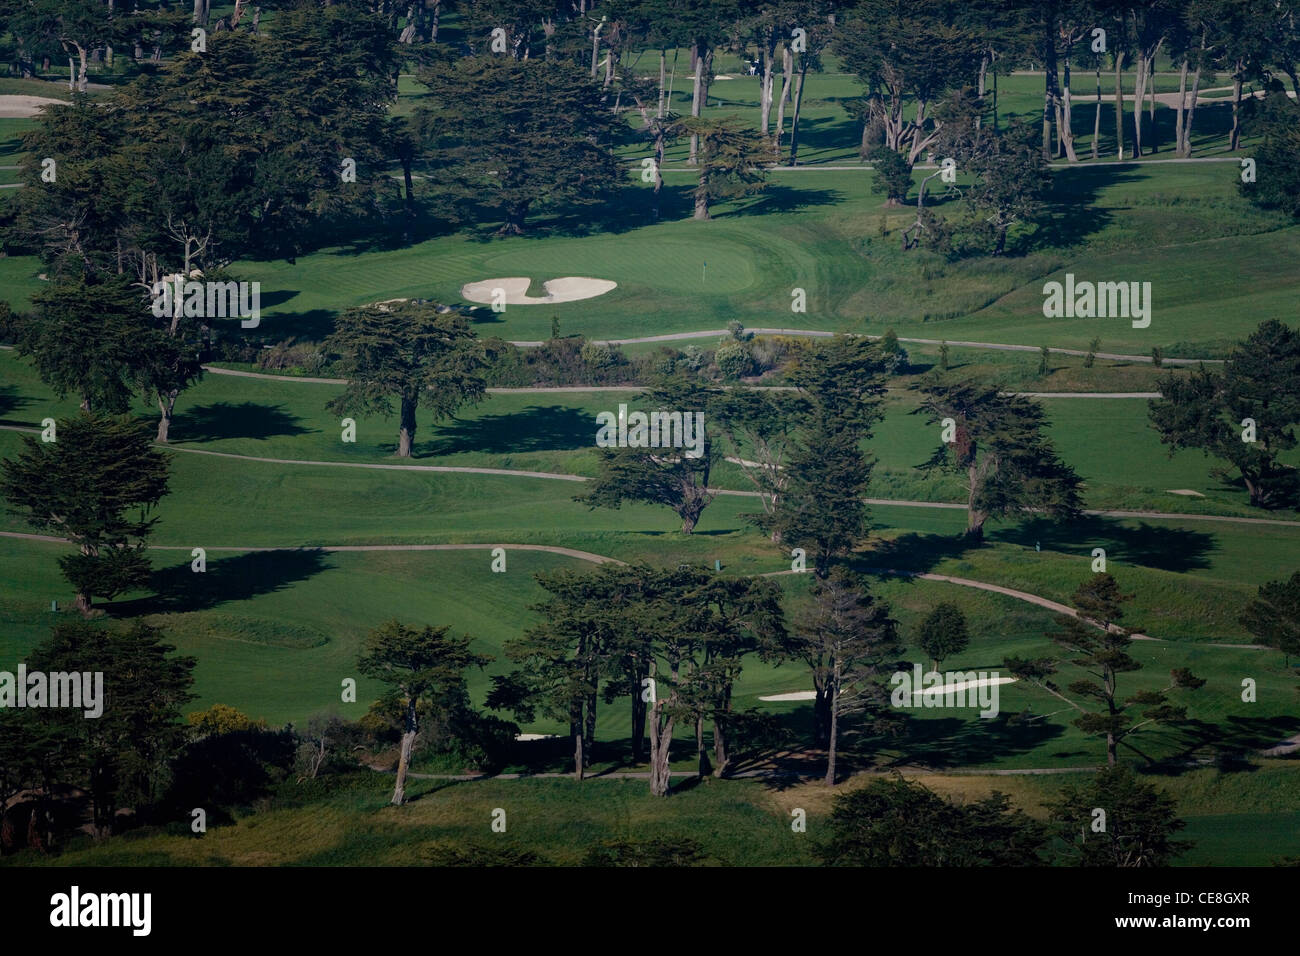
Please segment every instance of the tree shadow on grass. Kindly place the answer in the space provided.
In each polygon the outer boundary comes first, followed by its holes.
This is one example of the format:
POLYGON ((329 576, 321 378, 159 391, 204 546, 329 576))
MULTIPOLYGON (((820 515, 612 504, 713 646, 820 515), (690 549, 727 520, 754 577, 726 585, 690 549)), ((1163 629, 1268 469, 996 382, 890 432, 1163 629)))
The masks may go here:
POLYGON ((191 407, 174 418, 171 435, 174 440, 202 442, 239 438, 264 439, 276 436, 296 436, 313 433, 317 430, 300 427, 298 416, 283 411, 284 405, 271 406, 252 402, 237 403, 219 402, 212 404, 191 407))
POLYGON ((903 713, 903 731, 899 737, 864 736, 844 749, 850 754, 864 750, 870 754, 894 748, 905 750, 905 754, 886 762, 888 769, 915 766, 942 768, 987 764, 1004 757, 1032 752, 1066 733, 1061 725, 1044 722, 1011 722, 1012 713, 1002 712, 994 717, 969 719, 961 717, 918 718, 911 714, 903 713))
POLYGON ((517 413, 485 416, 473 419, 456 419, 437 428, 437 438, 422 445, 423 455, 434 456, 460 452, 514 453, 532 451, 574 450, 594 446, 597 426, 593 415, 570 406, 550 405, 546 406, 531 406, 517 413))
POLYGON ((1093 548, 1105 548, 1107 560, 1176 572, 1210 568, 1209 556, 1217 549, 1214 534, 1167 526, 1154 526, 1142 521, 1135 527, 1127 526, 1118 519, 1101 516, 1085 516, 1072 522, 1058 522, 1045 518, 1033 518, 1016 526, 1000 529, 987 535, 992 540, 1032 548, 1037 544, 1052 551, 1090 554, 1093 548))
POLYGON ((332 567, 326 560, 326 552, 319 549, 287 549, 283 550, 249 552, 228 556, 209 556, 205 572, 193 572, 188 556, 182 563, 153 570, 151 581, 152 596, 104 606, 113 616, 124 618, 150 614, 182 613, 206 610, 231 602, 242 601, 288 588, 332 567))
POLYGON ((1157 763, 1157 768, 1174 761, 1181 766, 1194 755, 1212 749, 1220 753, 1249 753, 1273 747, 1300 732, 1300 717, 1292 716, 1252 717, 1228 716, 1222 722, 1212 723, 1197 719, 1184 720, 1161 729, 1177 736, 1178 749, 1174 757, 1157 763))
POLYGON ((894 538, 880 541, 872 551, 865 554, 856 555, 849 563, 853 570, 869 574, 878 569, 891 569, 919 573, 929 572, 947 559, 960 557, 976 545, 962 536, 927 533, 907 532, 894 538))
POLYGON ((12 420, 7 416, 33 403, 32 399, 19 393, 18 389, 11 385, 0 385, 0 424, 36 427, 35 423, 16 419, 12 420))
POLYGON ((1103 188, 1142 179, 1139 168, 1090 165, 1069 167, 1053 174, 1051 191, 1048 200, 1048 211, 1033 238, 1032 248, 1064 249, 1078 244, 1105 229, 1113 221, 1111 214, 1096 205, 1103 188))
POLYGON ((778 183, 769 183, 764 190, 751 199, 726 208, 721 214, 715 214, 713 218, 727 218, 790 212, 809 208, 831 206, 843 200, 843 194, 837 190, 814 188, 797 188, 778 183))

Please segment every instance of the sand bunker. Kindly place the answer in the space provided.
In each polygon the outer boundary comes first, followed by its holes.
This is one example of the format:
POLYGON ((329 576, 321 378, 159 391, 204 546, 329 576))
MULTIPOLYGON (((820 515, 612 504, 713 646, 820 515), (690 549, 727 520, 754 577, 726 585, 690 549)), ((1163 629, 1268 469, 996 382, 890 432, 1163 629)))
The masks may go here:
MULTIPOLYGON (((923 688, 913 692, 917 695, 929 691, 942 694, 950 690, 956 693, 967 689, 990 685, 999 685, 1013 683, 1017 679, 1009 677, 996 677, 979 679, 972 681, 957 682, 950 685, 939 685, 934 688, 923 688)), ((760 701, 768 702, 812 700, 816 698, 816 691, 809 690, 758 697, 760 701)))
POLYGON ((65 104, 65 100, 29 95, 0 95, 0 118, 28 118, 37 116, 42 107, 53 104, 65 104))
POLYGON ((1170 489, 1168 493, 1185 496, 1205 497, 1202 493, 1188 489, 1170 489))
POLYGON ((555 738, 555 734, 522 733, 515 736, 516 741, 530 741, 555 738))
POLYGON ((527 295, 532 280, 526 277, 507 277, 468 283, 461 288, 461 296, 470 301, 483 304, 493 304, 493 289, 503 289, 506 304, 549 304, 581 300, 602 295, 617 287, 617 282, 586 277, 566 277, 549 280, 542 284, 547 294, 541 298, 527 295))

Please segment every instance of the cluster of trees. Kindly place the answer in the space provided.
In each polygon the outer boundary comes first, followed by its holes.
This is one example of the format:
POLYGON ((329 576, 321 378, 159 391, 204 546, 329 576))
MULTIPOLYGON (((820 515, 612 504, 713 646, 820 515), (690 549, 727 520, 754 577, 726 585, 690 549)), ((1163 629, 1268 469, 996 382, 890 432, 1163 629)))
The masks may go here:
POLYGON ((1281 460, 1281 454, 1297 447, 1296 427, 1300 425, 1300 333, 1274 318, 1266 321, 1234 348, 1220 370, 1200 366, 1186 377, 1171 373, 1160 383, 1161 398, 1149 402, 1149 417, 1164 443, 1170 446, 1170 454, 1182 449, 1196 449, 1228 466, 1215 466, 1211 474, 1227 478, 1234 468, 1248 493, 1251 505, 1268 508, 1300 506, 1300 471, 1281 460))
POLYGON ((58 788, 75 787, 88 792, 94 833, 101 835, 112 832, 118 809, 161 803, 170 783, 170 762, 184 746, 184 728, 180 711, 189 700, 195 658, 177 655, 158 629, 141 621, 124 628, 107 627, 72 617, 55 625, 49 638, 34 648, 25 661, 29 672, 103 672, 103 714, 90 720, 78 708, 0 708, 0 807, 25 790, 37 790, 38 800, 28 805, 27 833, 48 846, 51 833, 64 825, 52 796, 58 788))
MULTIPOLYGON (((898 735, 906 722, 889 704, 888 676, 907 669, 897 623, 888 604, 874 599, 866 579, 843 566, 812 582, 808 597, 788 615, 780 588, 768 577, 725 577, 686 564, 672 569, 610 563, 590 572, 564 570, 536 575, 549 598, 535 607, 541 622, 504 646, 514 669, 494 677, 485 704, 527 723, 542 717, 569 724, 575 777, 580 780, 593 761, 600 701, 609 706, 624 698, 631 708, 630 762, 648 762, 652 795, 669 794, 672 740, 684 727, 693 731, 699 776, 726 776, 742 753, 763 748, 770 717, 734 709, 732 692, 746 660, 807 666, 813 686, 813 746, 826 754, 825 783, 837 782, 838 747, 847 719, 875 735, 898 735), (711 730, 712 756, 706 746, 706 726, 711 730)), ((1049 635, 1061 648, 1060 656, 1004 662, 1008 672, 1039 687, 1077 712, 1074 725, 1105 743, 1108 766, 1117 767, 1120 746, 1145 726, 1182 722, 1187 709, 1170 698, 1174 691, 1194 691, 1206 683, 1185 669, 1172 670, 1167 688, 1120 697, 1119 676, 1142 667, 1127 651, 1133 638, 1119 623, 1127 600, 1112 575, 1100 572, 1083 582, 1074 594, 1074 614, 1058 616, 1059 629, 1049 635), (1083 675, 1062 690, 1051 678, 1065 662, 1083 675)), ((409 757, 422 720, 460 714, 462 727, 493 718, 475 714, 466 701, 464 671, 487 662, 442 628, 415 629, 392 622, 370 635, 361 670, 390 683, 389 709, 404 716, 394 804, 402 802, 409 757)), ((1298 577, 1266 586, 1244 619, 1279 646, 1295 650, 1298 577), (1277 624, 1277 606, 1289 608, 1286 626, 1277 624)), ((914 642, 938 664, 969 645, 968 625, 959 607, 946 603, 936 606, 919 626, 914 642)), ((1026 712, 1009 718, 1019 723, 1046 719, 1026 712)))
POLYGON ((230 17, 208 25, 207 0, 196 0, 192 21, 211 30, 203 52, 190 51, 184 15, 150 3, 126 13, 99 1, 5 0, 0 17, 18 39, 19 70, 30 73, 32 58, 64 53, 80 60, 78 83, 84 89, 86 59, 132 42, 139 61, 145 45, 168 52, 167 63, 147 65, 101 109, 77 107, 73 127, 47 117, 28 150, 66 165, 68 182, 29 202, 31 215, 63 223, 43 240, 51 247, 128 259, 145 272, 161 257, 173 268, 211 268, 244 256, 295 256, 311 223, 346 211, 363 218, 388 210, 400 167, 407 232, 415 218, 417 192, 434 200, 441 218, 498 219, 503 234, 524 231, 528 218, 552 212, 576 228, 626 180, 614 147, 633 141, 646 145, 657 206, 665 146, 688 139, 688 162, 701 170, 694 192, 696 218, 708 218, 710 203, 761 189, 765 165, 797 162, 805 79, 832 52, 863 83, 865 93, 848 105, 861 122, 861 151, 881 166, 894 201, 907 194, 913 165, 930 154, 950 156, 983 187, 967 194, 972 207, 994 215, 989 251, 1003 251, 1007 226, 1037 218, 1046 180, 1034 159, 1075 158, 1071 88, 1076 67, 1096 74, 1093 156, 1099 151, 1103 67, 1114 71, 1117 157, 1124 154, 1123 70, 1131 62, 1136 72, 1132 117, 1133 156, 1154 150, 1155 59, 1169 55, 1181 71, 1175 151, 1188 156, 1202 72, 1228 71, 1234 84, 1231 149, 1240 143, 1244 83, 1297 80, 1300 32, 1292 12, 1267 0, 1206 0, 1189 5, 1161 0, 910 0, 619 0, 537 3, 514 0, 364 0, 288 7, 264 36, 240 3, 230 17), (761 100, 755 118, 704 118, 720 50, 757 58, 761 100), (1041 144, 1024 128, 998 128, 996 74, 1025 67, 1046 68, 1041 144), (413 63, 430 93, 410 117, 389 117, 400 65, 413 63), (681 117, 671 109, 679 69, 690 74, 691 110, 681 117), (454 44, 438 39, 442 17, 455 6, 459 17, 454 44), (89 195, 113 201, 86 221, 75 216, 89 195), (343 159, 355 162, 355 181, 340 189, 343 159), (300 89, 311 89, 311 110, 292 109, 300 89), (123 176, 123 156, 151 173, 123 176), (642 66, 646 52, 658 52, 657 72, 642 66))

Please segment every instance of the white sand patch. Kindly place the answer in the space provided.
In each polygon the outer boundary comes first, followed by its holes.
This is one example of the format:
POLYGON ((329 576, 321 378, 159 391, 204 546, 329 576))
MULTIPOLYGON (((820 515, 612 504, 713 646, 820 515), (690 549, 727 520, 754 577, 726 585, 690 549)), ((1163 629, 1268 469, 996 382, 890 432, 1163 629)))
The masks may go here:
POLYGON ((518 741, 528 741, 553 738, 557 735, 551 734, 524 733, 516 735, 515 739, 518 741))
POLYGON ((615 281, 585 277, 566 277, 549 280, 542 284, 547 294, 541 298, 527 295, 532 280, 526 277, 507 277, 468 283, 461 288, 461 296, 470 301, 483 304, 493 304, 494 289, 503 290, 505 304, 548 304, 581 300, 602 295, 617 287, 615 281))
POLYGON ((983 686, 1001 685, 1016 682, 1016 678, 1008 677, 997 677, 995 678, 984 678, 971 681, 965 681, 948 684, 937 685, 933 687, 913 688, 912 693, 914 697, 924 693, 945 694, 950 690, 955 693, 968 689, 977 688, 983 686))
POLYGON ((1205 497, 1203 494, 1193 490, 1187 489, 1170 489, 1167 493, 1178 495, 1200 497, 1205 497))
MULTIPOLYGON (((913 693, 917 695, 929 691, 937 693, 946 693, 949 689, 955 693, 967 689, 983 686, 1000 685, 1016 682, 1015 678, 1008 677, 981 678, 980 680, 956 682, 950 685, 945 684, 930 688, 915 689, 913 693)), ((814 700, 817 692, 808 690, 759 697, 760 701, 768 702, 814 700)))
POLYGON ((0 118, 29 118, 38 115, 42 107, 53 104, 63 105, 66 101, 58 99, 28 95, 9 94, 0 96, 0 118))

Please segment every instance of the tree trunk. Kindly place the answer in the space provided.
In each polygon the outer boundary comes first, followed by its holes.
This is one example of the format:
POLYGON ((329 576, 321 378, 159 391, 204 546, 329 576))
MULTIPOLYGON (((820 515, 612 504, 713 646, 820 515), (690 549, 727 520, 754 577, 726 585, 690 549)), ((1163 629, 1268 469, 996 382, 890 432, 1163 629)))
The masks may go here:
POLYGON ((837 742, 838 730, 838 707, 836 702, 832 701, 830 708, 827 770, 825 780, 826 786, 834 786, 836 781, 837 742))
POLYGON ((87 591, 77 591, 75 599, 75 606, 78 612, 84 617, 90 618, 92 609, 92 595, 87 591))
POLYGON ((394 792, 391 803, 399 806, 404 803, 405 784, 412 750, 417 728, 416 701, 413 696, 408 699, 405 717, 405 724, 402 739, 394 792))
POLYGON ((982 102, 986 92, 987 73, 990 60, 987 50, 982 56, 977 79, 977 95, 981 101, 981 108, 980 112, 975 119, 975 126, 977 130, 982 127, 982 117, 983 109, 982 102))
POLYGON ((631 759, 634 764, 638 764, 645 759, 645 733, 647 710, 647 703, 642 696, 642 690, 640 686, 634 686, 632 697, 631 743, 631 759))
POLYGON ((1199 95, 1199 84, 1201 76, 1201 68, 1199 64, 1194 73, 1191 97, 1187 105, 1187 112, 1183 130, 1183 157, 1190 157, 1192 149, 1190 144, 1194 115, 1199 95))
MULTIPOLYGON (((691 116, 697 117, 701 116, 701 98, 703 89, 704 52, 702 43, 697 39, 693 47, 693 92, 691 116)), ((699 133, 692 133, 690 141, 688 164, 695 165, 697 161, 699 142, 699 133)), ((707 218, 707 207, 704 216, 699 216, 699 205, 697 200, 696 218, 707 218)))
POLYGON ((1123 140, 1123 115, 1122 66, 1125 54, 1121 51, 1117 51, 1115 55, 1115 100, 1116 122, 1116 161, 1122 161, 1124 157, 1123 140))
POLYGON ((1101 118, 1102 96, 1100 60, 1096 72, 1096 99, 1091 157, 1094 161, 1099 158, 1099 142, 1101 118))
POLYGON ((701 779, 709 775, 711 771, 707 750, 704 744, 704 718, 702 714, 696 716, 697 766, 697 773, 701 779))
POLYGON ((401 399, 398 456, 411 458, 414 438, 416 431, 416 400, 405 396, 401 399))
POLYGON ((776 126, 773 137, 774 158, 779 164, 781 151, 780 143, 784 132, 785 109, 793 87, 793 54, 789 47, 782 44, 782 53, 783 78, 781 94, 778 104, 776 126))
POLYGON ((725 777, 729 769, 730 758, 725 733, 725 720, 722 716, 716 715, 713 722, 714 748, 714 765, 713 773, 715 777, 725 777))
POLYGON ((1074 137, 1072 127, 1071 80, 1071 68, 1069 52, 1064 59, 1064 77, 1061 108, 1058 117, 1058 139, 1064 147, 1068 161, 1074 163, 1078 161, 1074 146, 1074 137))
POLYGON ((829 687, 815 687, 816 694, 813 704, 814 742, 818 747, 829 747, 830 723, 830 706, 829 687))
MULTIPOLYGON (((663 711, 666 702, 657 695, 655 701, 651 706, 649 716, 650 740, 650 788, 653 796, 667 796, 670 786, 670 752, 674 720, 673 715, 664 716, 663 711)), ((656 678, 656 665, 652 662, 651 667, 651 680, 656 678)))
POLYGON ((1185 56, 1181 63, 1178 99, 1176 105, 1175 128, 1175 156, 1182 157, 1187 74, 1189 64, 1185 56))
POLYGON ((1135 73, 1135 85, 1133 118, 1135 131, 1133 157, 1138 160, 1143 154, 1142 143, 1142 126, 1143 104, 1146 83, 1147 59, 1143 53, 1139 52, 1135 73))
POLYGON ((173 417, 174 407, 177 397, 175 392, 164 394, 158 394, 157 403, 161 413, 156 436, 156 442, 162 444, 168 443, 170 426, 173 417))
POLYGON ((582 720, 582 704, 580 700, 570 700, 570 733, 574 743, 574 774, 576 780, 583 781, 586 764, 584 750, 584 732, 582 720))
POLYGON ((978 478, 977 467, 973 462, 968 469, 969 482, 968 501, 968 525, 965 533, 967 538, 978 541, 983 539, 983 528, 988 516, 987 512, 977 508, 975 502, 978 489, 978 478))
MULTIPOLYGON (((1058 111, 1057 98, 1057 56, 1055 38, 1055 21, 1049 16, 1045 37, 1045 58, 1044 62, 1045 78, 1044 105, 1042 123, 1042 151, 1044 160, 1050 162, 1053 158, 1051 131, 1053 119, 1058 111)), ((1058 121, 1058 140, 1061 135, 1058 121)))
POLYGON ((587 697, 583 728, 584 746, 584 767, 590 767, 594 754, 596 724, 597 718, 597 698, 596 683, 593 679, 590 685, 590 690, 587 697))
POLYGON ((770 125, 773 83, 773 59, 772 55, 773 37, 770 31, 764 39, 762 51, 762 76, 760 82, 760 132, 764 138, 768 137, 770 125))
POLYGON ((660 54, 659 73, 658 96, 658 104, 657 117, 662 119, 665 112, 665 91, 666 69, 666 49, 661 49, 660 54))
POLYGON ((1154 154, 1158 152, 1158 142, 1156 122, 1156 87, 1155 55, 1150 60, 1150 74, 1148 79, 1149 111, 1151 142, 1150 152, 1154 154))
POLYGON ((790 146, 789 166, 797 166, 798 137, 802 96, 808 65, 806 56, 800 55, 800 70, 796 77, 790 146))
POLYGON ((1229 150, 1234 151, 1238 149, 1240 144, 1240 107, 1242 95, 1242 64, 1238 62, 1234 74, 1232 124, 1230 135, 1229 150))

